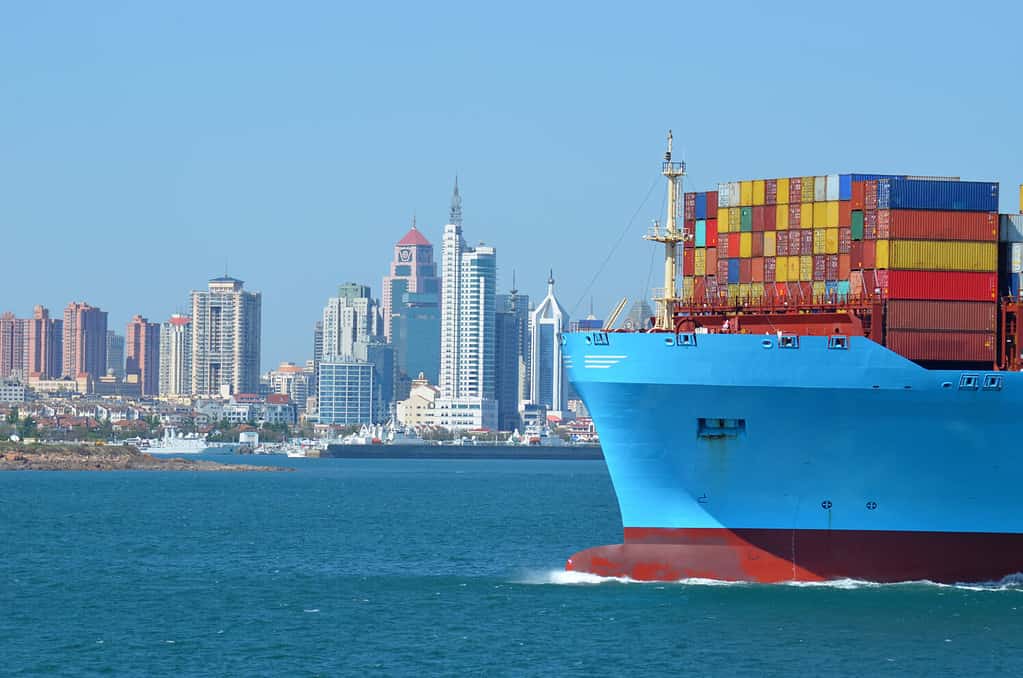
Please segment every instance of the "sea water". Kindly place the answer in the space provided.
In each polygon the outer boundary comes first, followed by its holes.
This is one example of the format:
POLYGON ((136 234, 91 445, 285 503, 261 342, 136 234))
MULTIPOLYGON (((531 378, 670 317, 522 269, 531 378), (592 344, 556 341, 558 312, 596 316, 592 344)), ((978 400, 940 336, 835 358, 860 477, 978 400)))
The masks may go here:
POLYGON ((1018 675, 1023 673, 1023 589, 1011 580, 985 586, 941 586, 924 582, 890 585, 848 581, 825 585, 754 585, 693 581, 662 584, 606 580, 563 572, 564 559, 581 548, 620 541, 620 517, 603 461, 353 460, 276 458, 270 462, 295 466, 294 473, 26 472, 0 474, 0 673, 7 675, 506 675, 1018 675))

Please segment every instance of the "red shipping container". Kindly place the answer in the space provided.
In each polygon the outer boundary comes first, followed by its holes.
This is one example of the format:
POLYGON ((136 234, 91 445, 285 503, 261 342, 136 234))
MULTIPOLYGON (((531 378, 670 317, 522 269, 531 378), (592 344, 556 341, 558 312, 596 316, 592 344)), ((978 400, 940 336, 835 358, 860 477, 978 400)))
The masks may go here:
POLYGON ((850 201, 846 200, 839 203, 839 227, 851 227, 851 216, 852 210, 850 201))
POLYGON ((764 231, 776 231, 777 213, 777 206, 765 208, 764 217, 764 231))
POLYGON ((764 248, 763 244, 764 236, 762 232, 752 233, 751 246, 751 257, 762 257, 764 248))
POLYGON ((999 233, 998 213, 954 211, 922 210, 879 210, 879 225, 883 216, 887 215, 890 238, 901 239, 955 240, 972 241, 997 242, 999 233))
POLYGON ((851 232, 851 228, 839 228, 839 239, 838 250, 840 254, 848 254, 852 245, 851 232))
POLYGON ((851 268, 850 261, 850 254, 840 254, 838 256, 839 266, 838 277, 837 279, 841 281, 850 279, 851 268))
POLYGON ((775 205, 777 202, 777 179, 769 179, 765 181, 765 204, 770 205, 775 205))
POLYGON ((850 248, 850 264, 852 269, 859 269, 863 268, 862 264, 863 250, 863 241, 852 241, 850 248))
POLYGON ((748 283, 752 282, 751 278, 752 270, 751 259, 747 258, 743 259, 740 259, 739 270, 739 283, 748 283))
POLYGON ((789 256, 790 252, 789 243, 789 231, 785 230, 776 232, 776 255, 780 257, 785 256, 789 256))
MULTIPOLYGON (((764 283, 774 283, 776 279, 776 273, 777 261, 775 257, 766 257, 764 260, 764 283)), ((767 293, 767 289, 765 286, 765 294, 767 293)))
MULTIPOLYGON (((757 232, 762 232, 764 229, 764 218, 765 210, 769 209, 767 206, 754 206, 752 209, 752 231, 757 232)), ((775 209, 777 208, 770 208, 775 209)))
POLYGON ((878 181, 865 181, 864 202, 864 209, 877 209, 878 199, 878 181))
POLYGON ((789 229, 799 229, 801 221, 801 204, 798 203, 794 204, 789 204, 789 220, 788 225, 789 229))
POLYGON ((872 269, 875 267, 876 259, 876 241, 870 240, 866 240, 862 242, 862 260, 861 267, 865 269, 872 269))
POLYGON ((713 247, 717 246, 718 240, 717 219, 708 219, 706 223, 706 247, 713 247))
POLYGON ((738 258, 740 255, 740 233, 728 233, 728 256, 732 258, 738 258))
POLYGON ((813 301, 813 293, 812 282, 801 282, 799 283, 795 283, 791 286, 795 289, 795 294, 790 295, 803 301, 813 301))
POLYGON ((890 298, 895 299, 978 301, 997 301, 997 273, 906 271, 889 271, 888 280, 888 293, 890 298))
POLYGON ((751 282, 764 282, 764 257, 756 257, 751 260, 751 282))
POLYGON ((683 233, 689 237, 690 241, 695 237, 696 221, 691 219, 685 219, 683 225, 683 233))
POLYGON ((684 195, 684 220, 691 220, 695 219, 695 211, 696 193, 692 192, 686 192, 684 195))
POLYGON ((997 329, 997 303, 991 302, 908 300, 889 300, 886 309, 886 326, 890 329, 903 329, 945 331, 980 331, 994 333, 997 329))
POLYGON ((868 209, 864 213, 864 240, 877 240, 877 210, 868 209))
POLYGON ((839 255, 835 254, 826 255, 825 266, 825 280, 832 281, 841 280, 839 273, 839 255))
POLYGON ((714 275, 717 270, 718 252, 717 248, 709 247, 706 251, 706 275, 714 275))
POLYGON ((851 192, 850 210, 864 210, 865 186, 865 182, 861 181, 852 181, 851 192))
MULTIPOLYGON (((802 198, 802 177, 792 177, 789 181, 789 198, 788 202, 791 204, 797 204, 801 202, 802 198)), ((790 219, 790 228, 792 223, 790 219)))
POLYGON ((863 285, 863 290, 866 295, 887 294, 887 289, 878 286, 876 271, 867 269, 862 271, 863 285))
POLYGON ((718 191, 708 191, 706 195, 707 204, 706 205, 706 213, 705 218, 709 220, 717 218, 718 204, 718 191))
POLYGON ((994 363, 996 354, 996 342, 994 333, 962 332, 936 332, 905 330, 889 330, 886 334, 886 344, 888 348, 911 360, 936 361, 957 361, 994 363))
POLYGON ((695 263, 694 259, 695 251, 693 248, 685 248, 683 252, 683 276, 690 276, 694 274, 695 267, 695 263))
MULTIPOLYGON (((813 255, 813 230, 803 230, 799 232, 801 236, 800 255, 813 255)), ((791 248, 791 240, 790 242, 790 250, 791 248)))
POLYGON ((812 260, 813 262, 813 277, 814 281, 824 281, 826 274, 826 259, 825 255, 814 255, 812 260))
POLYGON ((729 269, 729 265, 727 257, 719 254, 719 257, 717 263, 717 280, 721 281, 722 284, 727 284, 729 269))
POLYGON ((889 216, 890 212, 887 210, 877 210, 877 239, 888 239, 890 236, 890 223, 889 216))

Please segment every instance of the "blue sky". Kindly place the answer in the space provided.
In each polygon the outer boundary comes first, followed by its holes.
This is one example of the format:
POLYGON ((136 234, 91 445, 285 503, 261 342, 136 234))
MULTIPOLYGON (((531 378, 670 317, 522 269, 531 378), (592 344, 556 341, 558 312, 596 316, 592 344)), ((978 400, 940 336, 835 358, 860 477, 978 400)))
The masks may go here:
POLYGON ((1000 180, 1003 211, 1017 211, 1018 184, 1023 182, 1019 34, 1023 12, 1019 3, 824 3, 538 3, 474 4, 296 2, 8 3, 0 8, 0 216, 4 269, 0 308, 26 316, 36 302, 58 309, 74 298, 102 306, 118 330, 137 311, 157 321, 186 306, 188 293, 225 268, 263 294, 263 366, 311 357, 311 327, 336 285, 347 280, 369 283, 378 295, 393 246, 416 212, 421 229, 438 245, 455 173, 461 178, 467 240, 497 246, 502 290, 509 287, 513 268, 523 292, 542 295, 548 267, 554 267, 560 299, 576 315, 585 314, 591 295, 601 316, 621 295, 634 298, 659 281, 651 247, 638 238, 664 208, 661 185, 643 202, 658 174, 665 132, 670 126, 690 171, 687 188, 706 189, 723 180, 852 171, 894 171, 1000 180), (589 290, 589 282, 612 249, 610 261, 589 290), (613 247, 637 210, 638 215, 618 248, 613 247))

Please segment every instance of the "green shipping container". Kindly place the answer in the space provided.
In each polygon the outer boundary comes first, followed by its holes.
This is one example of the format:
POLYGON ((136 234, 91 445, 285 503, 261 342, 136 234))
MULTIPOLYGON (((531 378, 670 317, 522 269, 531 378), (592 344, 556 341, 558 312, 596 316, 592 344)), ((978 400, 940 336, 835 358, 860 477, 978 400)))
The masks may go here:
POLYGON ((864 234, 864 213, 860 210, 855 210, 851 212, 851 234, 852 240, 857 241, 863 240, 864 234))
POLYGON ((740 230, 743 232, 752 232, 752 217, 753 207, 741 207, 741 225, 740 230))

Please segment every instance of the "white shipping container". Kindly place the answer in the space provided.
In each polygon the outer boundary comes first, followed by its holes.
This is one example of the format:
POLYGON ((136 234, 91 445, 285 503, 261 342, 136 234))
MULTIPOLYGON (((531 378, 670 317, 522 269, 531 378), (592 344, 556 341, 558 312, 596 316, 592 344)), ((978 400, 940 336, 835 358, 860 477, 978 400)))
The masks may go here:
POLYGON ((731 205, 729 197, 729 184, 722 182, 718 184, 718 207, 730 207, 731 205))
POLYGON ((823 202, 827 200, 827 176, 819 176, 815 177, 814 186, 814 202, 823 202))
POLYGON ((1004 242, 1023 242, 1023 215, 1004 214, 1000 216, 1000 240, 1004 242))
POLYGON ((736 181, 728 183, 729 203, 729 207, 738 207, 741 203, 741 183, 736 181))
POLYGON ((840 198, 840 179, 839 175, 835 174, 826 176, 826 201, 838 201, 840 198))
POLYGON ((1010 256, 1011 266, 1011 272, 1015 273, 1019 273, 1023 272, 1023 242, 1013 242, 1011 245, 1011 252, 1010 256))

